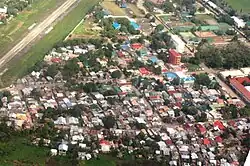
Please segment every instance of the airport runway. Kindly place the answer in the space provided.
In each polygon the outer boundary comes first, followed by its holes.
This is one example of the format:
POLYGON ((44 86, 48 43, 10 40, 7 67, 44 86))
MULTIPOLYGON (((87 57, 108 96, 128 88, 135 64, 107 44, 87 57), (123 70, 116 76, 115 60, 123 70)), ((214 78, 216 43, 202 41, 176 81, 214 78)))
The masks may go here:
POLYGON ((64 3, 58 8, 49 16, 43 21, 33 28, 25 37, 8 52, 0 59, 0 67, 2 67, 8 62, 21 51, 28 45, 33 41, 34 41, 36 37, 37 37, 42 33, 48 28, 50 27, 53 22, 57 19, 71 7, 77 0, 68 0, 64 3))

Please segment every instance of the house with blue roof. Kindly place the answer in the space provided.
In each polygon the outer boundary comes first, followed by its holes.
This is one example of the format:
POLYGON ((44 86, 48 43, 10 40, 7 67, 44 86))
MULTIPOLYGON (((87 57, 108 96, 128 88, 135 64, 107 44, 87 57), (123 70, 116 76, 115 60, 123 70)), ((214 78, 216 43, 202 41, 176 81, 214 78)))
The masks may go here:
POLYGON ((121 28, 121 24, 120 24, 117 22, 113 22, 112 26, 113 26, 114 29, 119 30, 121 28))
POLYGON ((135 22, 131 21, 130 24, 131 25, 132 25, 135 30, 140 30, 140 26, 135 22))
POLYGON ((157 63, 158 59, 156 56, 152 56, 148 59, 153 63, 157 63))

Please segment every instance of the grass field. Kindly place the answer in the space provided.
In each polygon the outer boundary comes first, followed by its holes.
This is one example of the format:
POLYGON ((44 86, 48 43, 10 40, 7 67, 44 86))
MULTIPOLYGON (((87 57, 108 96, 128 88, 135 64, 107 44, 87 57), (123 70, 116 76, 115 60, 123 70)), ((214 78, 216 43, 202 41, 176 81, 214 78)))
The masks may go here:
POLYGON ((13 81, 22 76, 26 74, 27 74, 29 68, 33 66, 36 63, 42 60, 44 56, 48 51, 52 49, 55 44, 64 39, 81 20, 92 7, 97 4, 100 0, 93 0, 91 1, 81 0, 78 5, 78 6, 68 13, 68 15, 66 16, 54 26, 54 29, 30 49, 28 53, 20 58, 21 57, 16 57, 13 59, 11 61, 8 65, 8 69, 1 77, 1 86, 7 86, 13 82, 13 81))
POLYGON ((102 5, 102 7, 110 12, 111 12, 112 15, 119 16, 125 16, 126 14, 125 9, 121 8, 117 5, 116 6, 115 1, 105 0, 104 0, 101 5, 102 5))
POLYGON ((115 160, 116 160, 118 159, 114 159, 103 155, 102 156, 100 155, 98 160, 96 159, 94 159, 86 161, 82 161, 80 162, 80 166, 116 166, 116 164, 115 160))
POLYGON ((239 12, 242 10, 242 12, 246 13, 250 13, 250 0, 226 0, 227 3, 239 12))
MULTIPOLYGON (((54 157, 50 157, 49 153, 50 149, 49 148, 33 146, 34 145, 28 145, 29 141, 25 138, 19 137, 15 137, 17 138, 13 138, 8 142, 0 142, 0 152, 3 149, 4 152, 9 152, 5 155, 2 155, 0 159, 0 165, 3 166, 36 166, 34 165, 41 166, 70 166, 72 165, 70 160, 66 157, 58 156, 54 157)), ((98 159, 93 159, 86 161, 81 161, 79 162, 79 166, 116 166, 116 163, 117 159, 109 156, 104 155, 100 155, 98 159)))
POLYGON ((72 34, 76 35, 80 35, 93 36, 97 36, 99 35, 98 31, 94 31, 90 28, 93 28, 93 21, 92 19, 88 19, 84 21, 82 22, 84 23, 79 24, 76 28, 72 34))
POLYGON ((198 14, 194 16, 196 17, 195 18, 203 22, 205 22, 210 25, 217 25, 218 23, 214 17, 210 15, 206 14, 198 14))
POLYGON ((0 25, 0 56, 3 56, 4 52, 5 54, 9 48, 12 48, 15 43, 22 38, 23 35, 28 32, 28 28, 33 24, 41 20, 47 15, 52 12, 53 12, 56 7, 65 1, 66 0, 34 0, 34 1, 31 7, 29 7, 25 10, 17 15, 17 17, 15 17, 6 25, 0 25))
POLYGON ((127 5, 129 9, 130 8, 137 17, 144 17, 144 15, 135 4, 128 3, 127 5))
POLYGON ((23 165, 27 166, 34 165, 44 166, 45 164, 46 159, 48 156, 49 149, 40 147, 30 146, 32 145, 27 145, 27 140, 22 138, 15 138, 17 139, 12 139, 12 140, 6 143, 4 143, 0 142, 0 149, 3 149, 9 151, 9 153, 5 155, 1 156, 0 161, 0 165, 3 166, 8 166, 23 165))

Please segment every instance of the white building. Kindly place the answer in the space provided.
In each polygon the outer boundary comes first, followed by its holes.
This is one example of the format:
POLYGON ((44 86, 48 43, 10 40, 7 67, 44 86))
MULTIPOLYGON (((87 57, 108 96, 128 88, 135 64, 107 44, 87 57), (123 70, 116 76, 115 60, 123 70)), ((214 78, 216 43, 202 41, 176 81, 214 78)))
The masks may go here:
POLYGON ((239 18, 235 16, 230 17, 234 20, 235 25, 239 28, 244 28, 246 24, 247 23, 243 21, 245 20, 239 18))
POLYGON ((184 52, 185 48, 185 44, 183 40, 177 35, 173 35, 172 33, 171 38, 173 43, 177 51, 177 52, 182 53, 184 52))
POLYGON ((220 74, 225 80, 228 76, 235 77, 245 77, 246 75, 240 70, 228 70, 220 72, 220 74))
POLYGON ((0 8, 0 13, 2 13, 6 14, 7 12, 7 7, 5 6, 2 8, 0 8))

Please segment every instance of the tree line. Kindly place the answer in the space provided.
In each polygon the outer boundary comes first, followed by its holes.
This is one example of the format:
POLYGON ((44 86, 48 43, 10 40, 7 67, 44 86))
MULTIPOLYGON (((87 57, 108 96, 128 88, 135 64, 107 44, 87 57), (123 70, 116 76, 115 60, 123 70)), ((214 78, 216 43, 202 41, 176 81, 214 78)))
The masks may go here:
POLYGON ((206 45, 206 44, 198 48, 198 52, 195 55, 195 57, 188 59, 188 63, 199 65, 201 63, 205 63, 208 67, 215 68, 232 69, 232 68, 236 69, 244 67, 249 67, 250 65, 250 51, 249 47, 248 47, 242 43, 238 42, 234 42, 224 47, 215 47, 206 45))

